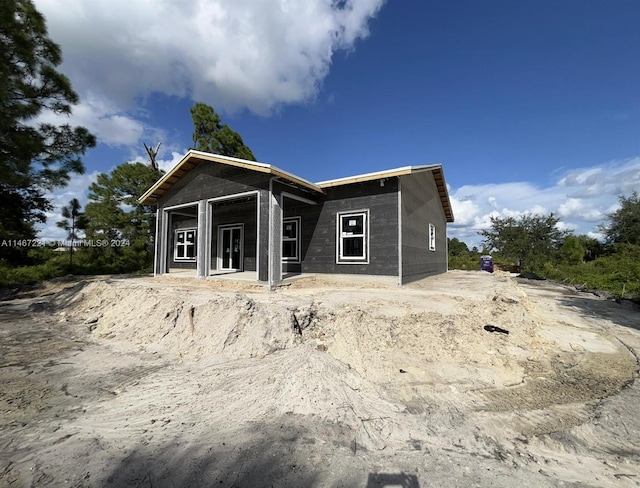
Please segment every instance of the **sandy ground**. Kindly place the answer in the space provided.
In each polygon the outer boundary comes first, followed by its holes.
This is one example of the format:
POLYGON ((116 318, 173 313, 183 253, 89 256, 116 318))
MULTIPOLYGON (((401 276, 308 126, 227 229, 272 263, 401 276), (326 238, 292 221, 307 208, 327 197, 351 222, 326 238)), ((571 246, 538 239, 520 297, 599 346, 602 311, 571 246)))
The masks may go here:
POLYGON ((21 487, 367 487, 628 487, 640 485, 640 386, 637 380, 640 349, 640 311, 632 303, 618 303, 543 281, 518 281, 505 274, 455 271, 400 288, 381 282, 320 277, 302 279, 272 292, 252 285, 170 278, 120 278, 54 283, 34 294, 0 302, 0 486, 21 487), (484 326, 494 326, 509 332, 487 331, 484 326))

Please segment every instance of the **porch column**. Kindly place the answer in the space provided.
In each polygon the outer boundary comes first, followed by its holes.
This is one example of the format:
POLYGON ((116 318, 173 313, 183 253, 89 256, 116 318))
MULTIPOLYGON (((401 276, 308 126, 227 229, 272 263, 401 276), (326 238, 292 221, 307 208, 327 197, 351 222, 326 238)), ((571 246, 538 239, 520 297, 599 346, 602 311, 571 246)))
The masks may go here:
POLYGON ((208 245, 209 241, 208 236, 208 223, 207 200, 199 200, 198 205, 197 232, 197 279, 203 279, 208 276, 209 266, 209 252, 208 245))
POLYGON ((160 231, 161 211, 158 207, 156 210, 155 221, 154 247, 153 269, 154 277, 160 274, 159 269, 159 260, 160 238, 160 231))
POLYGON ((169 224, 170 218, 168 212, 159 208, 157 212, 157 217, 158 221, 156 223, 156 252, 155 273, 159 275, 167 273, 167 253, 169 234, 169 224))
POLYGON ((269 195, 269 263, 269 288, 271 288, 282 280, 282 196, 274 194, 272 181, 271 180, 269 195))

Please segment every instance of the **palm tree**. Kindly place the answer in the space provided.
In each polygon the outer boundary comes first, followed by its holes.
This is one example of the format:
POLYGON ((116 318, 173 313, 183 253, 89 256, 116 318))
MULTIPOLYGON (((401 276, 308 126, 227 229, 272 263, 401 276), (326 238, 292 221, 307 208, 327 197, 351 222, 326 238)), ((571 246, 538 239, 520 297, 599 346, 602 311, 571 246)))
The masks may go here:
POLYGON ((81 207, 80 203, 77 198, 73 198, 68 205, 62 208, 62 215, 65 219, 57 222, 57 226, 67 231, 67 238, 71 243, 69 251, 69 272, 71 272, 74 246, 74 240, 79 239, 75 231, 86 229, 88 221, 84 213, 80 211, 81 207))

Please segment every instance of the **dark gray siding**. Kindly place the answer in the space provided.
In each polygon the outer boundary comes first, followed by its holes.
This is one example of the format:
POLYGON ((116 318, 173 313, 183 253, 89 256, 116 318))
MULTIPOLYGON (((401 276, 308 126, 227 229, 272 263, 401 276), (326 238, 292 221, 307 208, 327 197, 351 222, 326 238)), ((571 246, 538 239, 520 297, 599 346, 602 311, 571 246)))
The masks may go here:
POLYGON ((285 271, 309 273, 342 273, 398 276, 398 211, 397 178, 386 181, 383 187, 378 180, 369 182, 346 185, 327 189, 327 194, 321 205, 308 205, 285 199, 284 212, 285 217, 300 216, 302 237, 301 250, 301 263, 297 265, 285 265, 285 271), (364 210, 369 210, 369 264, 337 264, 336 259, 337 233, 337 212, 364 210))
POLYGON ((158 201, 159 208, 193 202, 200 200, 261 189, 268 189, 270 175, 237 167, 208 162, 202 162, 192 169, 178 180, 158 201))
MULTIPOLYGON (((403 283, 446 271, 446 221, 432 172, 423 172, 385 179, 384 186, 377 180, 328 188, 324 196, 273 180, 274 195, 279 195, 283 191, 318 201, 316 205, 307 204, 292 198, 281 198, 284 217, 300 216, 301 220, 301 264, 283 264, 283 272, 358 274, 397 276, 401 273, 403 283), (337 263, 337 215, 341 212, 366 211, 369 217, 368 263, 337 263), (436 226, 436 251, 429 251, 429 223, 436 226), (401 241, 402 250, 399 249, 399 212, 402 218, 401 241), (399 187, 403 196, 399 210, 399 187)), ((244 223, 244 270, 257 270, 259 280, 268 281, 269 250, 269 184, 272 175, 216 163, 202 162, 182 176, 158 201, 159 208, 196 202, 208 199, 259 190, 259 198, 213 203, 213 219, 211 223, 211 267, 216 268, 218 225, 244 223)), ((167 258, 169 267, 187 266, 195 268, 195 263, 173 263, 173 239, 175 226, 196 227, 195 217, 178 217, 183 208, 171 213, 168 227, 167 258)))
MULTIPOLYGON (((316 205, 302 203, 298 200, 289 196, 284 196, 281 201, 283 212, 283 218, 292 217, 301 217, 300 213, 295 213, 301 211, 309 214, 311 221, 315 222, 314 211, 310 208, 321 206, 325 196, 315 192, 309 191, 279 182, 274 182, 273 189, 277 194, 284 192, 309 200, 317 202, 316 205), (296 210, 301 208, 304 210, 296 210)), ((301 247, 300 253, 301 255, 301 263, 282 262, 282 268, 283 273, 298 274, 302 272, 302 262, 304 251, 301 247)), ((301 232, 304 232, 304 225, 301 221, 301 232)), ((311 229, 314 225, 307 225, 307 229, 311 229)), ((310 235, 308 235, 306 242, 310 239, 310 235)))
POLYGON ((230 202, 227 204, 213 204, 213 223, 211 233, 211 269, 217 269, 218 230, 220 225, 239 224, 243 224, 244 249, 243 250, 243 269, 246 271, 256 271, 256 246, 257 228, 256 199, 253 197, 251 201, 239 202, 230 202))
POLYGON ((274 193, 279 194, 285 192, 295 196, 301 197, 310 200, 318 202, 322 201, 324 197, 320 192, 304 189, 294 185, 285 183, 279 179, 275 179, 272 186, 274 193))
POLYGON ((435 182, 431 172, 421 172, 400 177, 401 192, 402 260, 402 284, 433 275, 447 272, 446 220, 435 182), (436 251, 429 251, 429 223, 436 226, 436 251))

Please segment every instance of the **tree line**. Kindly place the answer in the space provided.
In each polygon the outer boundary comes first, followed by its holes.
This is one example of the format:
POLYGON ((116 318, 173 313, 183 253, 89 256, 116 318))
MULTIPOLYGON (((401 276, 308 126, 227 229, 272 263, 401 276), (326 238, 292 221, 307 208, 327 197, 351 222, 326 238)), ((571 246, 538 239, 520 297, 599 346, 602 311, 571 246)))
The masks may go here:
POLYGON ((599 226, 599 231, 604 237, 603 241, 584 235, 578 235, 558 227, 559 219, 552 213, 545 215, 526 214, 519 217, 491 217, 489 228, 478 232, 482 238, 482 252, 476 248, 469 250, 465 243, 455 238, 449 240, 450 268, 467 269, 478 269, 481 254, 491 254, 498 266, 508 270, 522 273, 526 276, 554 279, 571 283, 586 289, 607 290, 616 295, 640 296, 640 195, 635 190, 630 196, 619 196, 619 208, 607 216, 606 222, 599 226))

